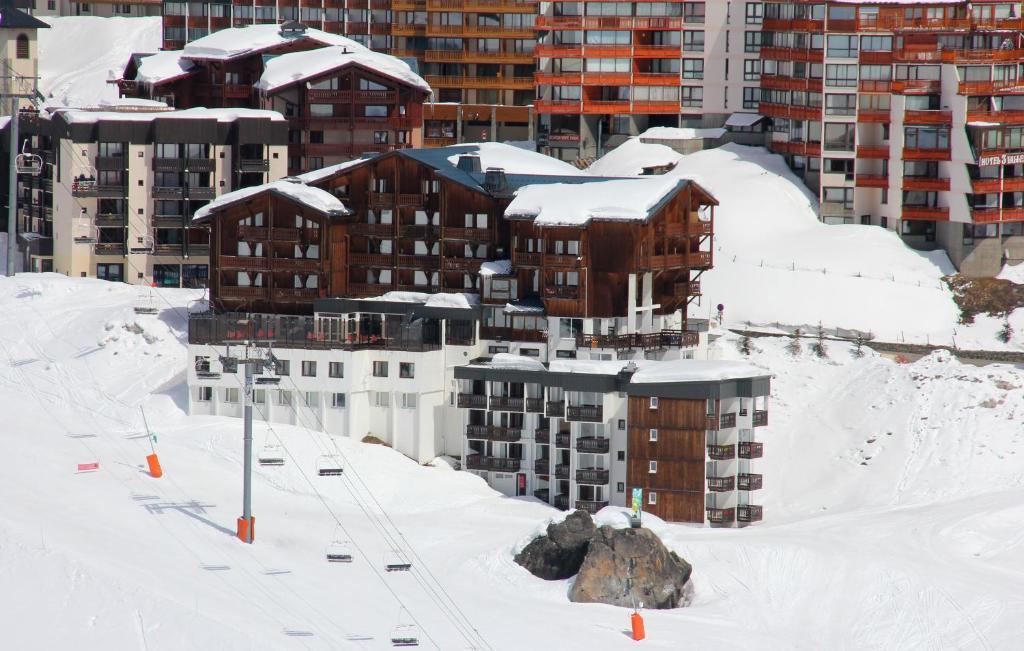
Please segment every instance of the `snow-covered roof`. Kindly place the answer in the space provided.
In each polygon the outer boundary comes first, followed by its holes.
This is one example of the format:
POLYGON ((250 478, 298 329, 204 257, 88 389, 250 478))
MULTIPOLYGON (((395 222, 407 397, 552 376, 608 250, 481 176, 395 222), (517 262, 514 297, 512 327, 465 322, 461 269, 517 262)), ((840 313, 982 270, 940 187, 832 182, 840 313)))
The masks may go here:
POLYGON ((337 197, 321 189, 306 185, 293 179, 283 179, 269 183, 245 188, 224 194, 198 209, 192 219, 197 221, 206 219, 215 211, 231 204, 238 202, 265 192, 272 192, 281 194, 297 202, 324 213, 343 214, 349 214, 348 210, 337 197))
POLYGON ((174 110, 163 101, 139 98, 133 98, 123 97, 121 98, 101 98, 94 107, 88 108, 122 110, 163 111, 167 111, 174 110))
POLYGON ((311 184, 324 180, 340 172, 370 160, 370 158, 362 158, 340 163, 297 175, 297 178, 301 179, 304 183, 311 184))
POLYGON ((480 157, 481 170, 492 168, 501 168, 507 174, 552 175, 569 176, 587 176, 585 172, 568 163, 540 153, 504 143, 492 142, 483 142, 479 143, 468 143, 458 147, 475 148, 475 150, 459 151, 447 157, 447 161, 453 166, 457 166, 460 156, 465 153, 474 153, 480 157))
POLYGON ((270 92, 309 79, 314 78, 348 65, 359 65, 402 83, 416 87, 426 92, 430 92, 430 87, 425 80, 413 71, 407 63, 395 57, 382 53, 370 51, 362 47, 355 49, 342 45, 285 54, 273 58, 266 62, 264 71, 256 86, 259 90, 270 92))
POLYGON ((142 112, 134 111, 130 112, 122 111, 93 111, 77 109, 58 109, 52 115, 61 115, 66 122, 79 124, 106 121, 124 121, 143 122, 164 119, 215 119, 220 122, 230 122, 240 119, 267 119, 273 121, 283 121, 284 117, 278 112, 258 109, 236 108, 209 108, 198 107, 194 108, 174 111, 148 111, 142 112))
POLYGON ((277 24, 261 24, 220 30, 186 44, 182 53, 189 58, 224 60, 258 52, 299 40, 308 39, 327 45, 345 46, 352 50, 362 50, 367 48, 357 42, 343 36, 332 34, 313 28, 308 28, 300 34, 282 34, 281 26, 277 24))
POLYGON ((764 119, 764 116, 756 113, 733 113, 725 122, 725 127, 737 127, 739 128, 752 126, 764 119))
POLYGON ((683 180, 667 176, 652 176, 639 178, 604 180, 581 184, 561 183, 526 185, 517 190, 513 199, 504 212, 506 218, 533 218, 535 224, 542 226, 586 226, 591 220, 640 222, 648 220, 661 204, 687 183, 683 180))
POLYGON ((135 81, 148 84, 158 84, 168 82, 189 75, 196 68, 196 64, 184 56, 181 50, 170 50, 148 55, 141 59, 135 77, 135 81))
POLYGON ((748 363, 739 361, 705 360, 675 360, 655 362, 639 363, 639 369, 631 376, 630 383, 638 384, 720 381, 741 378, 762 377, 770 374, 766 370, 748 363))
POLYGON ((722 137, 725 132, 725 128, 699 128, 677 127, 653 127, 640 134, 640 139, 671 140, 688 140, 709 138, 713 139, 722 137))
POLYGON ((476 294, 458 293, 433 293, 406 291, 391 291, 376 297, 361 299, 359 300, 423 304, 427 307, 468 309, 479 303, 479 298, 476 294))
POLYGON ((674 165, 684 156, 670 147, 662 144, 642 142, 639 138, 633 137, 608 152, 589 166, 586 171, 591 174, 598 176, 638 176, 642 174, 644 169, 652 167, 665 167, 674 165))
POLYGON ((506 276, 512 274, 512 261, 507 259, 505 260, 501 260, 489 261, 482 263, 480 270, 480 276, 506 276))
POLYGON ((550 372, 576 374, 599 375, 616 375, 628 365, 629 361, 619 360, 590 360, 568 359, 555 359, 550 362, 549 367, 550 372))
POLYGON ((546 370, 542 362, 535 358, 507 353, 496 353, 487 365, 493 368, 511 370, 536 371, 544 371, 546 370))

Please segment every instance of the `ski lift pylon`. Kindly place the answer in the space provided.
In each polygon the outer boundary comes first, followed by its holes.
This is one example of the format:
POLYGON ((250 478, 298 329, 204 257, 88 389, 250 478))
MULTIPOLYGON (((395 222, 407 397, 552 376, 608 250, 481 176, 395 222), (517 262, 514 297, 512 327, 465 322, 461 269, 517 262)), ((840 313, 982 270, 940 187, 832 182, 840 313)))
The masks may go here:
POLYGON ((256 458, 260 466, 283 466, 285 462, 282 448, 279 444, 269 443, 263 446, 256 458))
POLYGON ((339 476, 343 474, 343 467, 341 462, 336 455, 321 455, 317 462, 317 472, 319 476, 339 476))
POLYGON ((411 571, 412 563, 398 550, 392 550, 385 555, 385 570, 388 572, 407 571, 411 571))
POLYGON ((35 176, 39 175, 42 171, 43 163, 42 158, 38 155, 33 153, 27 152, 28 141, 25 141, 22 148, 22 152, 17 155, 15 161, 15 169, 18 174, 29 174, 35 176))

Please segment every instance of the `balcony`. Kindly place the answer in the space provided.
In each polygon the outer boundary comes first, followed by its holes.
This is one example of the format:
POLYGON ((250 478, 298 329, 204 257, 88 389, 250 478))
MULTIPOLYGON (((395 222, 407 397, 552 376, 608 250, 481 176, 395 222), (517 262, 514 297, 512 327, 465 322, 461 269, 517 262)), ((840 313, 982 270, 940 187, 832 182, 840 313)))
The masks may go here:
POLYGON ((256 300, 264 300, 268 298, 269 294, 269 287, 239 286, 221 286, 218 290, 218 294, 221 299, 256 300))
POLYGON ((608 501, 575 500, 575 509, 585 511, 591 514, 595 514, 602 509, 608 506, 608 501))
POLYGON ((564 401, 550 401, 546 402, 546 408, 545 412, 547 417, 564 417, 565 409, 565 402, 564 401))
POLYGON ((707 486, 709 491, 716 492, 729 492, 735 490, 736 477, 731 476, 725 477, 707 477, 707 486))
POLYGON ((96 255, 115 255, 122 256, 126 255, 126 247, 124 243, 98 243, 94 245, 94 251, 96 255))
POLYGON ((483 260, 478 258, 443 257, 443 267, 444 271, 452 271, 476 273, 480 270, 483 260))
POLYGON ((154 157, 152 160, 152 167, 154 171, 161 172, 170 172, 183 171, 185 168, 185 159, 180 158, 160 157, 154 157))
POLYGON ((581 334, 576 337, 577 348, 602 348, 618 350, 627 350, 634 349, 653 350, 671 348, 684 348, 697 346, 699 342, 699 334, 695 332, 662 331, 655 333, 639 333, 612 335, 595 335, 581 334))
MULTIPOLYGON (((425 78, 430 87, 437 88, 482 89, 497 89, 534 90, 534 77, 473 76, 448 76, 426 75, 425 78)), ((535 36, 531 31, 530 36, 535 36)))
POLYGON ((308 96, 311 101, 336 101, 346 103, 353 101, 359 103, 382 104, 394 104, 396 100, 396 92, 385 90, 369 91, 371 90, 361 91, 322 89, 309 89, 308 96))
POLYGON ((320 259, 308 258, 274 257, 271 263, 273 271, 287 271, 299 273, 313 273, 319 271, 321 267, 320 259))
POLYGON ((97 170, 123 170, 127 169, 127 165, 125 157, 122 155, 115 155, 111 156, 97 156, 95 160, 95 166, 97 170))
POLYGON ((737 507, 737 520, 740 522, 747 522, 745 523, 761 521, 763 513, 763 507, 759 505, 746 505, 737 507))
POLYGON ((269 159, 253 159, 241 158, 238 163, 238 170, 242 172, 255 173, 265 172, 269 171, 269 159))
POLYGON ((577 469, 575 474, 576 482, 591 485, 606 485, 609 481, 609 470, 605 469, 577 469))
POLYGON ((98 213, 94 220, 94 225, 98 227, 123 227, 127 225, 127 217, 128 216, 108 213, 98 213))
POLYGON ((398 267, 407 269, 426 270, 439 270, 441 262, 439 257, 435 255, 398 255, 398 267))
POLYGON ((763 457, 763 443, 759 442, 741 442, 739 445, 738 454, 740 459, 755 459, 763 457))
POLYGON ((485 440, 497 442, 508 442, 512 443, 519 442, 522 438, 522 429, 504 427, 489 425, 467 425, 467 438, 485 440))
POLYGON ((233 256, 220 256, 219 261, 219 266, 226 270, 265 271, 269 269, 269 259, 265 257, 233 256))
POLYGON ((707 447, 708 457, 713 460, 731 460, 736 458, 736 446, 731 444, 729 445, 708 445, 707 447))
POLYGON ((273 300, 285 302, 298 301, 307 301, 315 299, 319 296, 317 289, 307 288, 273 288, 272 295, 273 300))
POLYGON ((211 187, 204 187, 197 186, 188 188, 188 197, 193 200, 212 200, 216 195, 216 189, 211 187))
POLYGON ((889 109, 883 110, 860 109, 857 114, 857 122, 862 123, 879 123, 883 124, 891 122, 890 113, 889 109))
POLYGON ((755 427, 768 425, 768 412, 765 410, 754 410, 752 417, 752 425, 755 427))
POLYGON ((521 459, 516 459, 492 457, 487 457, 479 455, 469 455, 466 461, 466 467, 471 470, 485 470, 503 472, 516 472, 520 470, 521 464, 521 459))
POLYGON ((366 223, 354 223, 349 225, 349 234, 362 236, 373 237, 389 238, 394 236, 394 224, 382 224, 376 223, 372 224, 366 223))
POLYGON ((904 119, 904 124, 915 125, 952 125, 952 112, 947 110, 907 110, 904 119))
POLYGON ((723 429, 732 428, 736 426, 736 412, 730 413, 722 414, 719 420, 719 427, 716 429, 723 429))
POLYGON ((563 479, 569 479, 569 464, 560 464, 555 466, 555 473, 556 478, 563 479))
POLYGON ((509 328, 503 327, 480 326, 480 338, 485 339, 499 341, 514 341, 538 343, 546 342, 547 337, 545 331, 509 328))
POLYGON ((409 224, 400 226, 400 233, 402 237, 424 240, 435 240, 440 238, 440 229, 438 226, 426 224, 409 224))
MULTIPOLYGON (((550 499, 550 488, 545 488, 543 489, 538 489, 533 492, 534 497, 542 501, 542 502, 549 503, 550 499)), ((545 472, 540 474, 546 474, 545 472)))
POLYGON ((457 408, 480 409, 485 409, 487 404, 487 398, 485 395, 477 394, 459 393, 457 396, 457 408))
POLYGON ((555 446, 558 448, 566 448, 566 449, 570 447, 570 432, 556 432, 555 439, 555 446))
POLYGON ((369 253, 351 253, 349 256, 349 266, 356 266, 383 267, 394 267, 394 256, 391 254, 369 253))
POLYGON ((581 437, 576 440, 576 448, 577 452, 586 453, 605 454, 609 453, 610 447, 610 439, 599 437, 581 437))
POLYGON ((524 398, 517 397, 491 396, 489 400, 489 409, 495 411, 511 411, 522 412, 524 405, 524 398))
POLYGON ((597 406, 585 405, 575 406, 571 405, 567 407, 566 419, 570 421, 595 422, 603 422, 603 406, 597 406))
POLYGON ((761 490, 763 482, 763 476, 760 474, 742 473, 737 476, 737 485, 740 490, 750 491, 753 490, 761 490))
POLYGON ((934 191, 938 192, 950 190, 950 178, 918 177, 905 176, 903 179, 903 190, 934 191))
POLYGON ((949 221, 949 207, 943 207, 907 206, 903 206, 901 213, 901 219, 906 220, 945 221, 949 221))
POLYGON ((709 523, 718 524, 731 523, 735 521, 735 508, 727 508, 723 509, 711 508, 707 508, 706 511, 707 519, 709 523))
POLYGON ((536 443, 541 444, 550 444, 550 430, 546 428, 537 428, 534 434, 536 443))
POLYGON ((685 300, 692 296, 701 296, 701 288, 700 281, 687 281, 685 282, 678 282, 673 285, 673 297, 680 300, 685 300))
POLYGON ((554 506, 559 509, 564 510, 568 510, 569 500, 569 496, 566 494, 557 494, 554 499, 554 506))
POLYGON ((550 459, 539 459, 534 461, 534 472, 540 474, 546 475, 550 473, 550 459))
POLYGON ((856 158, 877 159, 889 159, 889 145, 882 145, 880 146, 858 146, 856 150, 856 158))
POLYGON ((154 199, 167 200, 179 200, 184 198, 184 187, 164 186, 152 186, 152 196, 154 199))
POLYGON ((904 147, 902 154, 903 160, 922 160, 951 161, 951 149, 947 148, 942 149, 936 148, 914 148, 904 147))
POLYGON ((463 240, 473 242, 484 243, 492 241, 492 234, 490 230, 485 228, 481 228, 445 227, 443 233, 445 239, 454 240, 463 240))
POLYGON ((489 51, 479 50, 475 51, 447 50, 426 50, 422 55, 425 62, 438 63, 477 63, 534 65, 534 53, 526 51, 518 52, 508 49, 504 51, 489 51))
POLYGON ((549 268, 558 269, 572 269, 580 266, 583 258, 579 255, 553 254, 543 254, 543 265, 549 268))
POLYGON ((544 298, 553 299, 559 299, 578 300, 580 293, 578 286, 558 285, 544 286, 543 292, 544 298))
POLYGON ((886 175, 857 174, 855 183, 857 187, 878 188, 889 188, 889 177, 886 175))
POLYGON ((544 409, 544 403, 542 398, 525 398, 525 408, 527 413, 543 413, 544 409))
POLYGON ((543 254, 538 252, 527 252, 512 250, 512 262, 514 267, 540 267, 542 264, 543 254))

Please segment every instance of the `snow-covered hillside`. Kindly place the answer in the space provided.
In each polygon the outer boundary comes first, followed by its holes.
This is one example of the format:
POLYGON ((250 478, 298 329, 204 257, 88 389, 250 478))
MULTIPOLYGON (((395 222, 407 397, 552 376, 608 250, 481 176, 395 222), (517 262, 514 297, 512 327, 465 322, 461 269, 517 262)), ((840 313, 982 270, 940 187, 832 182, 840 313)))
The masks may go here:
MULTIPOLYGON (((531 498, 502 498, 470 474, 417 465, 386 448, 326 437, 294 426, 256 427, 257 447, 279 436, 288 452, 284 468, 257 468, 254 489, 256 544, 247 547, 231 536, 240 510, 241 427, 237 419, 183 415, 184 311, 199 292, 157 289, 160 315, 138 317, 131 309, 141 288, 49 274, 0 279, 0 446, 7 459, 0 480, 0 602, 3 646, 11 649, 99 648, 387 648, 389 631, 401 618, 420 621, 424 648, 470 648, 445 610, 439 583, 491 648, 632 649, 626 610, 567 602, 565 582, 543 583, 512 563, 511 552, 557 512, 531 498), (149 448, 138 409, 145 406, 166 476, 154 480, 143 471, 149 448), (384 556, 395 545, 418 552, 413 574, 383 572, 384 556), (357 547, 352 565, 326 564, 322 555, 334 537, 348 537, 357 547), (344 478, 315 477, 317 457, 338 449, 348 459, 344 478), (100 472, 76 474, 76 463, 100 461, 100 472)), ((744 649, 1014 648, 1023 631, 1018 522, 1024 517, 1024 430, 1021 426, 1022 373, 1007 367, 966 367, 940 356, 903 366, 872 355, 855 361, 840 344, 831 345, 831 360, 787 357, 781 340, 757 340, 754 360, 776 374, 763 458, 765 522, 743 530, 716 530, 646 521, 695 566, 691 607, 645 614, 649 649, 744 649)), ((726 334, 721 355, 740 356, 726 334)))
POLYGON ((85 107, 118 97, 117 86, 106 83, 114 70, 115 78, 119 76, 133 52, 156 52, 161 46, 161 17, 129 18, 125 17, 107 18, 84 16, 63 17, 42 17, 52 27, 39 30, 39 90, 52 104, 60 106, 85 107))
MULTIPOLYGON (((874 226, 850 225, 825 226, 816 218, 815 199, 779 157, 761 148, 731 145, 681 156, 662 145, 642 143, 635 138, 594 163, 590 171, 602 175, 635 175, 645 165, 660 165, 679 160, 669 175, 695 179, 721 201, 715 212, 715 266, 703 276, 701 309, 709 313, 719 304, 725 305, 725 321, 731 326, 799 326, 809 330, 818 326, 862 330, 886 341, 953 344, 966 348, 1006 348, 995 336, 1000 320, 982 315, 972 327, 960 326, 953 296, 941 277, 956 272, 943 252, 918 252, 907 247, 894 232, 874 226)), ((1019 311, 1010 319, 1019 332, 1024 326, 1024 311, 1019 311)))

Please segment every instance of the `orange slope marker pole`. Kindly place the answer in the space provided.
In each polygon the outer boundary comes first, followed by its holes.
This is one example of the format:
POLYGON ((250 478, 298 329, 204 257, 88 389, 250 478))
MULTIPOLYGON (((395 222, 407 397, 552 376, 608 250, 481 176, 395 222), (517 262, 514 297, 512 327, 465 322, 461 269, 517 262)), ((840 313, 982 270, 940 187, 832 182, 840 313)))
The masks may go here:
POLYGON ((150 432, 143 408, 140 404, 140 410, 146 431, 151 447, 151 454, 146 456, 149 472, 152 477, 159 478, 163 476, 162 468, 158 456, 155 451, 154 440, 154 435, 150 432))

